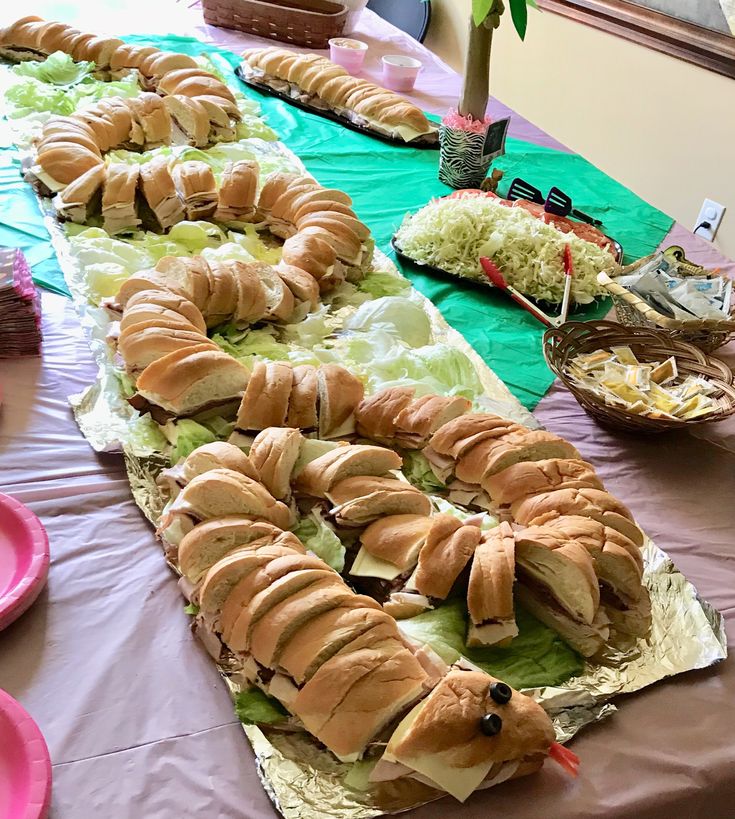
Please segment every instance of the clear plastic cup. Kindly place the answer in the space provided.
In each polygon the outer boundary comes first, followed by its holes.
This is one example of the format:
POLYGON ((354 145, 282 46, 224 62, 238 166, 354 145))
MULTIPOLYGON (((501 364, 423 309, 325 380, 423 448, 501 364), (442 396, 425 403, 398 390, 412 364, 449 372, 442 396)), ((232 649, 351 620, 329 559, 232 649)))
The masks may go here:
POLYGON ((362 68, 368 48, 367 44, 361 41, 349 38, 341 37, 329 39, 330 53, 330 59, 347 70, 351 74, 356 74, 360 72, 362 68))
POLYGON ((382 57, 384 85, 391 90, 407 92, 413 89, 419 72, 423 66, 420 61, 411 57, 400 55, 386 55, 382 57))

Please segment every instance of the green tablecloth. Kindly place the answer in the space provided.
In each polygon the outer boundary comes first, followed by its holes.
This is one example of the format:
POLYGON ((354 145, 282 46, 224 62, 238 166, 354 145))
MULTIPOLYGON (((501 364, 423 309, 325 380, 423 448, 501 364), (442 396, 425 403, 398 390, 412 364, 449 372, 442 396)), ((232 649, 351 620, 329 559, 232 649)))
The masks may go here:
MULTIPOLYGON (((344 129, 339 125, 243 86, 245 93, 259 99, 268 122, 322 184, 345 190, 352 198, 357 212, 370 227, 380 248, 388 253, 390 238, 406 212, 417 210, 431 198, 449 191, 437 178, 438 151, 399 147, 344 129)), ((524 405, 532 409, 554 381, 541 355, 542 326, 502 294, 428 276, 413 268, 403 270, 417 288, 435 303, 449 323, 459 330, 524 405)), ((576 205, 603 217, 606 230, 622 244, 630 258, 649 254, 668 233, 674 220, 652 207, 579 156, 509 138, 506 155, 495 163, 506 172, 506 180, 518 174, 544 189, 556 183, 571 194, 576 205)), ((48 241, 29 188, 18 183, 12 168, 12 150, 2 151, 0 242, 21 246, 35 264, 34 275, 39 284, 64 293, 63 279, 49 255, 48 241)), ((190 38, 131 36, 128 41, 149 43, 163 49, 198 54, 207 51, 224 70, 239 63, 237 55, 190 38)), ((605 301, 574 314, 578 318, 596 318, 608 311, 609 303, 605 301)))

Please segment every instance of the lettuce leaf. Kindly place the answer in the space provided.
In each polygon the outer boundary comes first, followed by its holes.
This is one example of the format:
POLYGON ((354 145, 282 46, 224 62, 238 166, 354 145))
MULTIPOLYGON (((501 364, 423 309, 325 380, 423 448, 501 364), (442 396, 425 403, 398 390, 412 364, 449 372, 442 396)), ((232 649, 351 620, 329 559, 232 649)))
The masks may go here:
MULTIPOLYGON (((14 122, 13 129, 24 133, 30 129, 24 127, 24 120, 35 115, 47 114, 68 115, 79 109, 90 105, 102 98, 111 96, 130 97, 136 96, 140 90, 134 76, 121 81, 111 82, 103 82, 87 76, 72 86, 60 86, 41 81, 33 76, 23 76, 6 90, 5 97, 8 107, 7 115, 14 121, 21 120, 16 126, 14 122)), ((21 63, 19 67, 43 65, 43 63, 21 63)))
MULTIPOLYGON (((209 222, 203 221, 182 221, 172 227, 168 234, 168 240, 182 246, 189 254, 198 254, 206 248, 215 247, 225 242, 227 238, 226 233, 219 227, 209 222)), ((152 237, 157 234, 148 234, 152 237)), ((151 237, 148 242, 154 241, 151 237)), ((164 237, 156 237, 160 240, 164 237)), ((180 253, 176 255, 186 255, 180 253)))
POLYGON ((208 429, 220 440, 227 440, 234 430, 235 422, 226 420, 222 417, 218 416, 214 416, 214 417, 201 421, 201 425, 208 429))
POLYGON ((334 346, 335 357, 366 380, 370 392, 393 386, 413 386, 419 395, 434 393, 446 395, 462 395, 472 400, 483 392, 482 385, 472 363, 462 351, 444 344, 434 344, 412 349, 383 329, 375 329, 368 333, 356 333, 337 342, 334 346))
POLYGON ((6 91, 5 98, 10 105, 6 115, 13 119, 24 118, 36 113, 45 112, 67 116, 73 113, 76 109, 76 103, 73 96, 62 89, 45 85, 30 78, 12 86, 6 91))
POLYGON ((519 689, 558 685, 583 671, 583 660, 556 633, 542 624, 520 607, 515 611, 519 634, 507 648, 468 648, 465 643, 468 617, 463 601, 456 601, 400 622, 400 627, 409 637, 423 643, 427 643, 448 663, 454 662, 462 655, 483 670, 519 689))
POLYGON ((375 298, 386 296, 398 296, 407 293, 411 288, 410 282, 397 272, 382 270, 383 271, 374 270, 366 274, 360 282, 357 289, 362 293, 366 293, 375 298))
POLYGON ((190 454, 194 449, 205 444, 215 442, 218 438, 212 431, 201 424, 190 419, 183 419, 172 423, 175 430, 175 440, 173 449, 171 453, 170 460, 172 466, 190 454))
POLYGON ((16 74, 33 78, 45 83, 58 86, 70 86, 79 82, 95 69, 94 63, 82 61, 75 63, 71 56, 61 51, 57 51, 48 56, 45 60, 24 62, 17 65, 12 69, 16 74))
POLYGON ((268 141, 276 141, 278 137, 277 133, 258 116, 253 115, 243 112, 241 121, 236 125, 236 135, 238 139, 259 138, 268 141))
POLYGON ((304 544, 308 549, 334 569, 339 572, 343 571, 345 560, 345 548, 335 533, 323 519, 318 510, 312 510, 309 515, 301 520, 293 532, 304 544))
POLYGON ((402 472, 407 479, 415 486, 425 492, 431 494, 436 492, 445 490, 446 486, 440 481, 433 472, 427 459, 421 451, 409 451, 404 454, 403 461, 402 472))
POLYGON ((289 360, 289 347, 275 340, 275 329, 271 326, 258 329, 238 329, 233 323, 219 327, 216 333, 212 336, 212 340, 224 351, 248 365, 253 363, 253 357, 256 356, 270 360, 289 360))
POLYGON ((441 513, 453 515, 463 521, 470 519, 484 531, 492 529, 498 526, 499 522, 498 518, 486 511, 482 512, 469 512, 453 504, 445 498, 436 495, 432 495, 431 500, 437 511, 441 513))
POLYGON ((288 713, 276 699, 270 697, 261 690, 255 687, 250 687, 235 696, 235 713, 241 722, 248 725, 259 724, 276 724, 285 721, 288 717, 288 713))
POLYGON ((423 307, 410 299, 397 296, 385 296, 363 303, 345 323, 345 329, 360 331, 382 330, 403 341, 410 347, 420 347, 431 343, 432 338, 431 323, 423 307))
POLYGON ((184 608, 185 613, 191 616, 196 616, 199 612, 199 606, 193 603, 188 603, 184 608))

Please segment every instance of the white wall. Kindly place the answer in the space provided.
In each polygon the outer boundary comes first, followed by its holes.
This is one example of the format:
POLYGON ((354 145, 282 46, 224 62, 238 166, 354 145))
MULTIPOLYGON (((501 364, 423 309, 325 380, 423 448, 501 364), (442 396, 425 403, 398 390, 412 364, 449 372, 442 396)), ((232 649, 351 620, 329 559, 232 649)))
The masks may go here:
MULTIPOLYGON (((491 93, 684 225, 693 229, 703 199, 708 197, 728 207, 714 244, 727 255, 735 258, 735 81, 549 12, 529 11, 528 33, 524 44, 517 38, 508 12, 495 39, 491 69, 491 93)), ((471 0, 434 0, 432 23, 427 45, 460 71, 463 62, 471 0)))

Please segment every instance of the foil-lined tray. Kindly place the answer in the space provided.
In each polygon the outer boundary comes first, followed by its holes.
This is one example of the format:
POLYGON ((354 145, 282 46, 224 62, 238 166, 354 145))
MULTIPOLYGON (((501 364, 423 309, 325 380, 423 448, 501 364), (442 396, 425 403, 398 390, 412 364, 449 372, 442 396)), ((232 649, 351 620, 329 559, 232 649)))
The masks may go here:
MULTIPOLYGON (((571 739, 584 725, 606 718, 617 709, 612 699, 619 694, 632 692, 673 675, 712 665, 726 658, 727 650, 722 616, 698 595, 692 584, 680 573, 665 553, 649 540, 644 547, 644 580, 651 597, 653 626, 649 637, 624 645, 612 646, 603 664, 586 663, 583 673, 560 686, 526 690, 550 712, 559 741, 571 739)), ((384 783, 365 789, 360 786, 353 767, 340 763, 305 734, 243 725, 255 753, 259 776, 273 803, 286 819, 364 819, 406 811, 444 796, 440 792, 415 781, 384 783)), ((132 433, 139 416, 122 397, 106 335, 111 316, 90 302, 83 272, 70 252, 66 235, 51 213, 48 200, 38 201, 99 370, 96 382, 70 400, 80 429, 96 451, 123 451, 133 498, 152 524, 156 524, 164 502, 155 479, 168 462, 162 454, 135 442, 132 433)), ((413 289, 410 296, 425 306, 436 341, 456 346, 472 360, 486 394, 481 403, 489 410, 531 427, 540 426, 458 332, 449 327, 434 305, 413 289)), ((296 157, 280 143, 263 143, 265 150, 280 152, 292 165, 296 157)), ((387 257, 376 251, 376 269, 396 271, 387 257)), ((219 668, 235 695, 238 689, 223 666, 219 668)))

